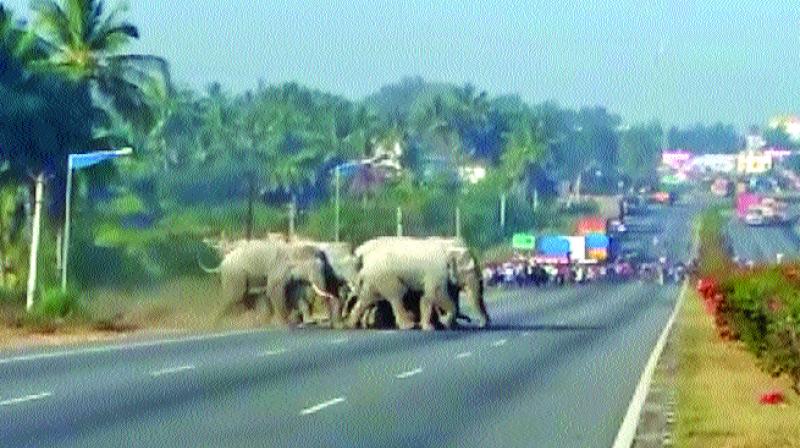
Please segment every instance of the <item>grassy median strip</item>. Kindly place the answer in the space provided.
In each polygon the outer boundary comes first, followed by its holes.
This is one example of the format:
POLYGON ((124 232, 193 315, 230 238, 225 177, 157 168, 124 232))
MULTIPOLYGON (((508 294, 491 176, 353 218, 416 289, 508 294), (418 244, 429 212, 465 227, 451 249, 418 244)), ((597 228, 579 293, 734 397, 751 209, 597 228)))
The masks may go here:
POLYGON ((800 398, 792 392, 790 381, 783 379, 774 379, 763 373, 756 365, 755 358, 738 343, 722 341, 717 335, 712 319, 704 312, 699 298, 694 291, 690 291, 684 304, 678 326, 678 404, 675 440, 678 447, 800 447, 800 398), (782 390, 788 400, 788 404, 771 406, 759 404, 760 395, 772 390, 782 390))

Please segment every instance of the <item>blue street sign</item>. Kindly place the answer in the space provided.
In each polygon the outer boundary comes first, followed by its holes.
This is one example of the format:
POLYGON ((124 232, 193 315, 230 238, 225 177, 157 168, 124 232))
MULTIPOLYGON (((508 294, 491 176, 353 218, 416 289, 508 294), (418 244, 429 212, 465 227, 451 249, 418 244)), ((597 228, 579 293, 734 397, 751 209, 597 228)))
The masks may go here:
POLYGON ((130 154, 130 151, 122 150, 118 151, 101 151, 83 154, 70 154, 68 158, 69 168, 74 170, 78 170, 92 166, 107 160, 111 160, 123 156, 130 154))

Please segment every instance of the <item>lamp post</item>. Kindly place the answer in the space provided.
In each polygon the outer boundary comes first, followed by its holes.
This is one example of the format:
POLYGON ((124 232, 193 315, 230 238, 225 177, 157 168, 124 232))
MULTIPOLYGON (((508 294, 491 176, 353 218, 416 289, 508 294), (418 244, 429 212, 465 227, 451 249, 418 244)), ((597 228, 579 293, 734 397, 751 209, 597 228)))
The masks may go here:
POLYGON ((65 219, 62 256, 61 285, 62 292, 66 292, 67 282, 68 260, 70 237, 70 221, 72 185, 72 179, 73 171, 88 167, 105 161, 133 154, 133 148, 127 147, 118 150, 100 151, 83 154, 70 154, 68 157, 67 178, 65 204, 65 219))

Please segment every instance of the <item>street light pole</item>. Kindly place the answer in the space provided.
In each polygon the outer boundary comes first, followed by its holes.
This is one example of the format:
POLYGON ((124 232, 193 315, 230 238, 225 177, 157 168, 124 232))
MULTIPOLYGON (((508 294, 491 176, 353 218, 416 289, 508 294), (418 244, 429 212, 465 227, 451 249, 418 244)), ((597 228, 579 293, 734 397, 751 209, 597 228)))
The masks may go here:
POLYGON ((64 234, 62 242, 61 271, 61 286, 62 292, 66 292, 67 280, 67 264, 69 248, 71 205, 72 183, 73 171, 70 158, 68 164, 65 201, 65 217, 64 234))
POLYGON ((68 157, 66 195, 65 200, 65 218, 62 254, 61 287, 62 292, 66 292, 67 284, 68 260, 70 238, 71 204, 72 182, 76 159, 79 163, 78 168, 91 166, 100 162, 123 156, 127 156, 133 153, 133 149, 128 147, 112 151, 102 151, 86 154, 70 154, 68 157))

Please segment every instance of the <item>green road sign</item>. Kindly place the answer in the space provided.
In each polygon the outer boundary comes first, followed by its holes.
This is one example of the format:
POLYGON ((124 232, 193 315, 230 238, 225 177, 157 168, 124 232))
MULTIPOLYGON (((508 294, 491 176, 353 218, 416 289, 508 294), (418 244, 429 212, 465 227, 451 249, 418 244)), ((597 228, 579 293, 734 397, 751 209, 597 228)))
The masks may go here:
POLYGON ((535 250, 535 242, 536 240, 534 235, 525 233, 518 233, 513 236, 512 241, 512 246, 514 249, 525 250, 535 250))

